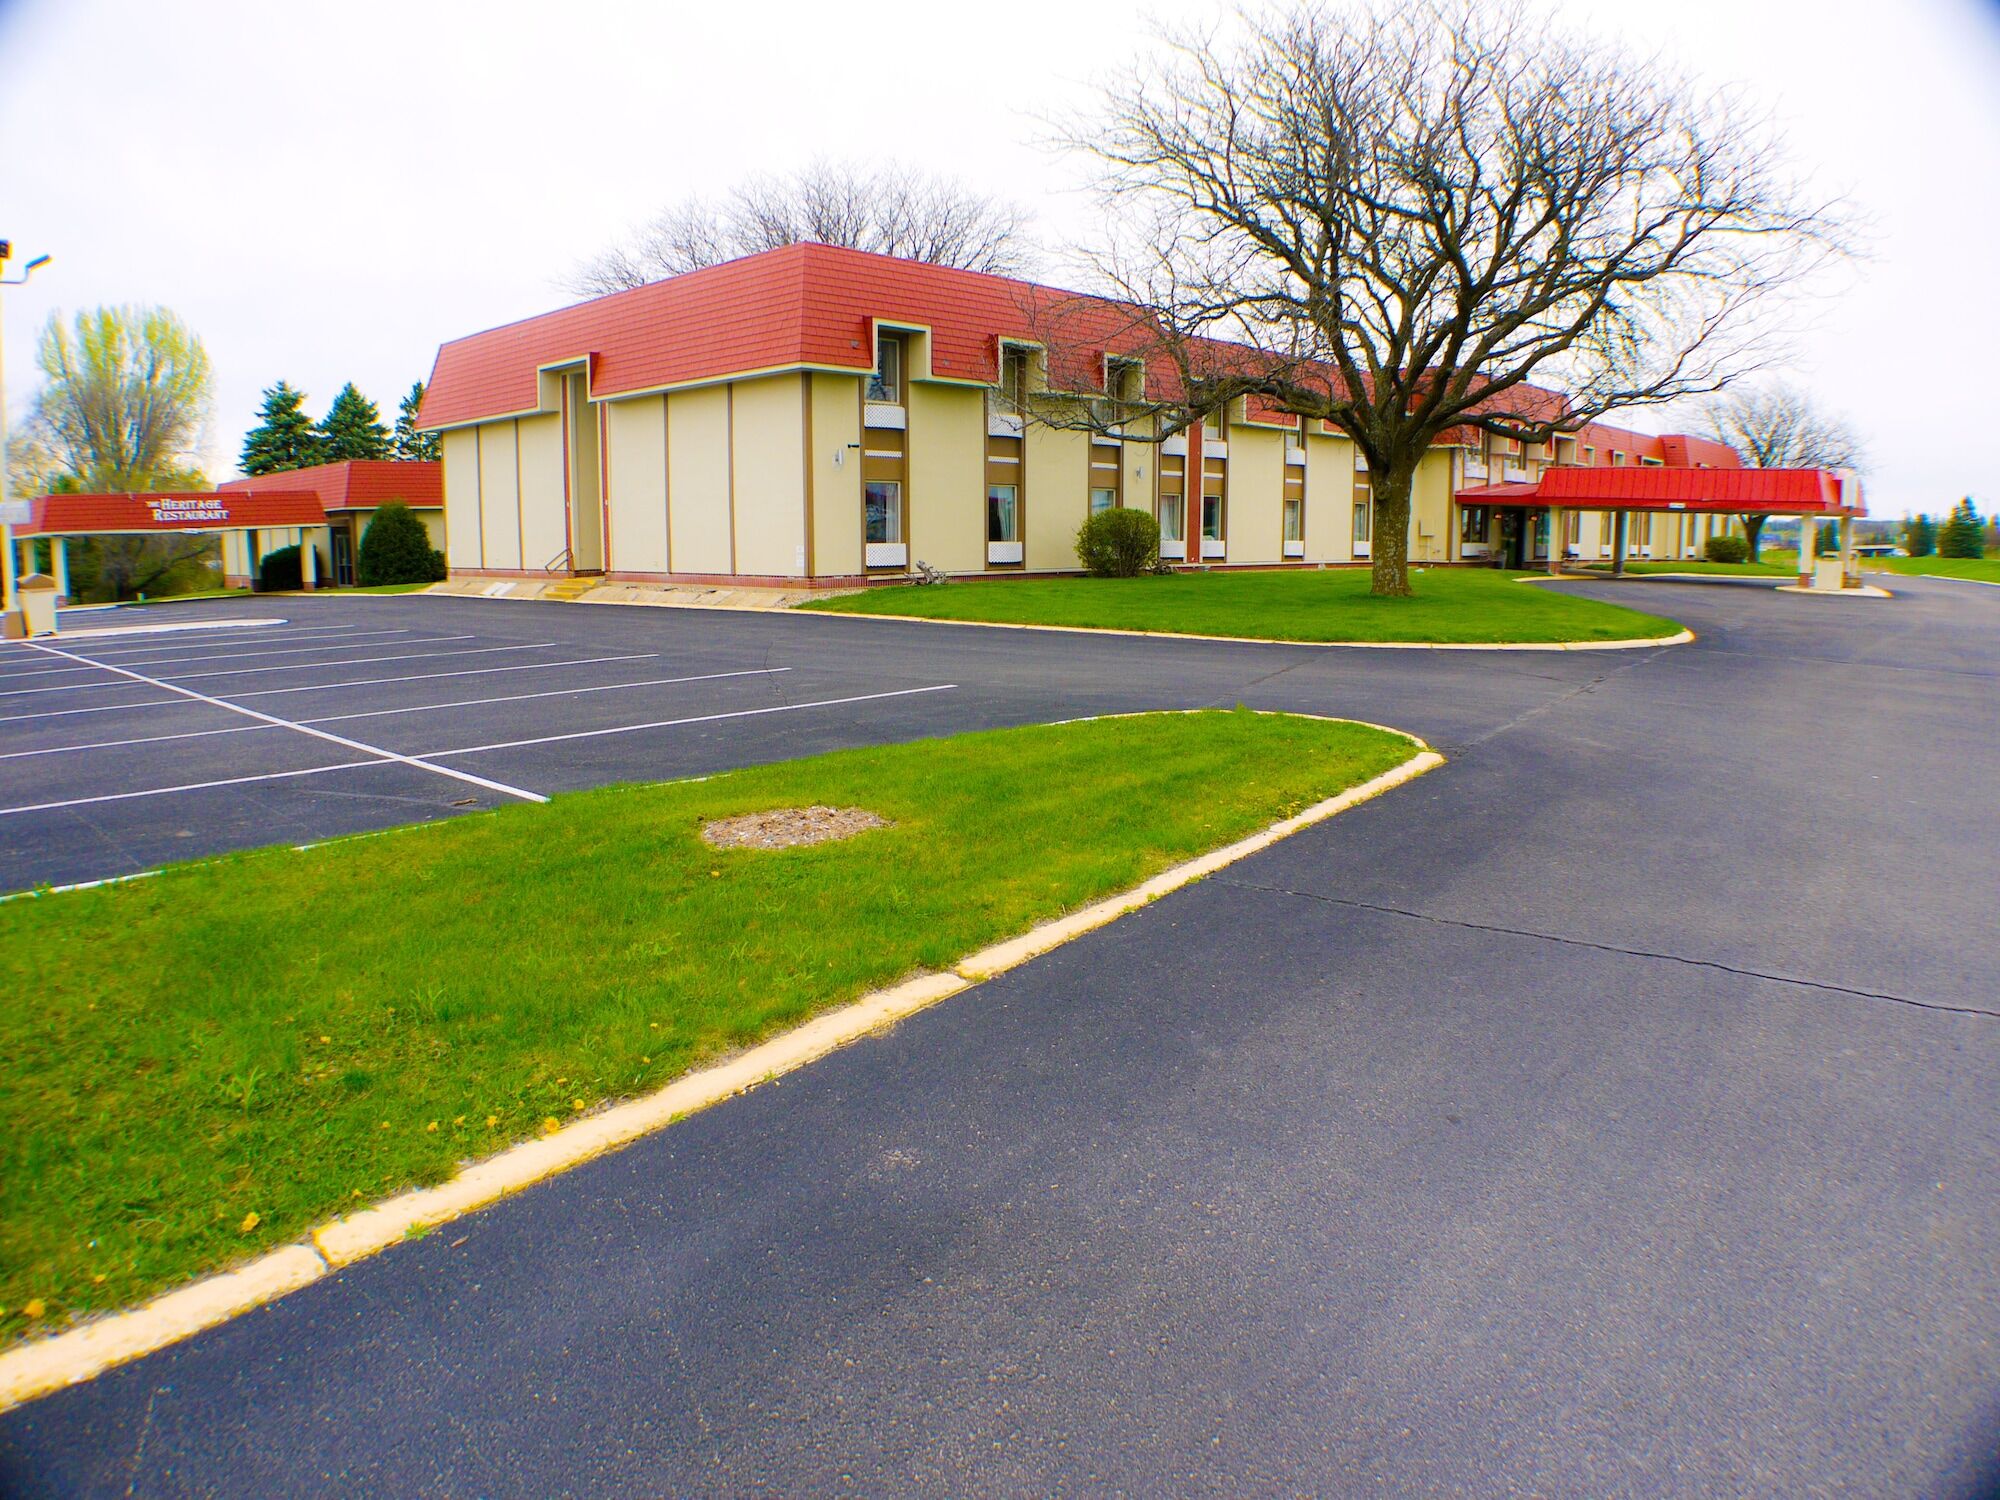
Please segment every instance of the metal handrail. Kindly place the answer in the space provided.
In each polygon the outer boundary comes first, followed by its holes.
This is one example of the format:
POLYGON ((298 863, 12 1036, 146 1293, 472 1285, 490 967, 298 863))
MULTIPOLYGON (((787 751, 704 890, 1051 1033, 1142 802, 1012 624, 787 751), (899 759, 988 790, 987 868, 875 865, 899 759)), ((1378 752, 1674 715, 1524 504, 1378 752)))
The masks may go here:
POLYGON ((572 563, 572 549, 566 547, 544 565, 543 571, 549 575, 561 571, 569 571, 572 563))

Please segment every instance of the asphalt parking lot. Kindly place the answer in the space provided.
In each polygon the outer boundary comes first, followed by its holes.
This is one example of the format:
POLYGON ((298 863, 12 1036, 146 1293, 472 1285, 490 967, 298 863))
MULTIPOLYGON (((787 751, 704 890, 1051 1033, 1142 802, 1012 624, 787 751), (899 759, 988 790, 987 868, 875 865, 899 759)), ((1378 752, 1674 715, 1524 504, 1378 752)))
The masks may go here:
MULTIPOLYGON (((1217 702, 1338 713, 1412 729, 1447 753, 1447 766, 785 1078, 224 1325, 0 1417, 0 1495, 1131 1494, 2000 1494, 2000 982, 1991 941, 1995 682, 2000 682, 2000 591, 1911 580, 1893 601, 1823 601, 1730 586, 1581 585, 1691 623, 1691 647, 1578 655, 1341 651, 821 619, 430 599, 284 601, 294 629, 356 622, 473 638, 398 650, 553 644, 471 658, 340 667, 359 694, 414 691, 355 679, 567 655, 598 683, 773 668, 766 678, 652 685, 598 723, 600 693, 435 711, 499 714, 500 729, 431 724, 431 711, 342 721, 352 738, 535 791, 1028 719, 1217 702), (708 700, 783 711, 639 730, 708 700), (451 748, 597 728, 623 732, 455 756, 451 748)), ((96 819, 121 833, 99 853, 141 859, 127 807, 174 808, 184 852, 489 804, 497 795, 398 762, 2 818, 96 819)), ((293 719, 560 687, 529 670, 401 700, 247 696, 285 673, 180 682, 245 706, 304 701, 293 719)), ((189 780, 188 762, 164 761, 145 785, 189 780)), ((5 703, 88 702, 65 691, 5 703)))
POLYGON ((857 667, 772 665, 729 641, 593 644, 588 630, 536 628, 567 624, 554 608, 414 600, 233 604, 231 611, 161 609, 80 616, 84 630, 154 628, 161 633, 82 634, 0 651, 0 859, 9 889, 96 879, 245 843, 317 839, 613 781, 668 778, 715 769, 718 745, 736 762, 767 741, 775 751, 801 738, 775 719, 816 716, 804 739, 869 737, 906 728, 914 700, 954 692, 948 679, 914 681, 857 667))

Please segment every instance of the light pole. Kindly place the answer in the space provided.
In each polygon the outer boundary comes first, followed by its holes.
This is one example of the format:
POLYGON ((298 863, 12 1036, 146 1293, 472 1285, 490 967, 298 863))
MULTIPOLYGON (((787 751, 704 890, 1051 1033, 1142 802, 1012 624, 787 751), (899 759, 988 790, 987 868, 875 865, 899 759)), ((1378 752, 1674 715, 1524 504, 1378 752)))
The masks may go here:
MULTIPOLYGON (((12 527, 25 521, 26 516, 18 516, 11 496, 8 463, 9 432, 4 375, 4 306, 0 306, 0 614, 18 607, 16 588, 16 566, 12 527)), ((11 242, 0 239, 0 286, 24 284, 39 267, 48 263, 51 257, 45 254, 26 261, 18 277, 5 277, 5 264, 11 256, 11 242)))

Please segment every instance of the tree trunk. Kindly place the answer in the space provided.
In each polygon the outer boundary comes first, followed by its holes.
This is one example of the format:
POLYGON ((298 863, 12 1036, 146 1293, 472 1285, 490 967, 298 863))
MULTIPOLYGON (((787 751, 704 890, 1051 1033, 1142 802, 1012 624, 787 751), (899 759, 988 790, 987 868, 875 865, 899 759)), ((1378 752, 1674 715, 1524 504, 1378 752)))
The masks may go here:
POLYGON ((1410 529, 1410 511, 1413 471, 1393 467, 1386 474, 1371 478, 1372 496, 1371 567, 1371 594, 1380 597, 1407 597, 1412 593, 1409 581, 1407 553, 1410 529))
POLYGON ((1760 514, 1752 515, 1747 514, 1742 517, 1744 525, 1748 550, 1748 559, 1752 564, 1759 561, 1761 531, 1766 517, 1760 514))

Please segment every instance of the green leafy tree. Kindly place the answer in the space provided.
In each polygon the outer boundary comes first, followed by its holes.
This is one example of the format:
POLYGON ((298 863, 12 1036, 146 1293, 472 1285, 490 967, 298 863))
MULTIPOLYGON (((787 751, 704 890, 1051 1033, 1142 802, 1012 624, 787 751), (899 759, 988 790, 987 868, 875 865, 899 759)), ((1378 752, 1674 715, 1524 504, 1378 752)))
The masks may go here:
POLYGON ((1950 512, 1937 534, 1937 551, 1939 556, 1947 558, 1981 558, 1984 554, 1984 529, 1972 500, 1967 496, 1950 512))
POLYGON ((422 382, 416 382, 401 402, 391 441, 393 458, 408 461, 438 461, 441 456, 441 440, 437 433, 419 431, 417 424, 425 388, 422 382))
MULTIPOLYGON (((200 469, 200 451, 212 398, 212 366, 200 339, 174 313, 159 307, 105 306, 77 313, 67 325, 58 314, 45 325, 36 354, 42 382, 24 430, 26 442, 9 450, 32 462, 33 488, 54 492, 145 492, 208 488, 200 469)), ((99 601, 187 591, 211 584, 218 550, 212 536, 161 535, 78 538, 67 549, 72 596, 99 601)))
POLYGON ((74 477, 84 491, 129 492, 160 489, 198 469, 202 434, 212 400, 212 366, 204 347, 185 323, 165 308, 106 307, 79 312, 67 328, 56 314, 44 328, 36 358, 44 380, 30 421, 61 470, 74 477))
POLYGON ((343 386, 316 429, 320 462, 330 463, 352 460, 376 460, 390 457, 389 430, 382 424, 377 406, 360 393, 353 382, 343 386))
POLYGON ((298 469, 319 463, 319 435, 304 407, 304 395, 282 380, 264 391, 259 423, 246 436, 239 465, 246 475, 257 476, 298 469))
POLYGON ((1937 542, 1937 528, 1928 515, 1920 513, 1909 520, 1905 525, 1903 533, 1903 547, 1911 557, 1926 557, 1935 554, 1937 542))
POLYGON ((446 575, 444 556, 431 545, 428 530, 406 503, 391 500, 377 509, 361 539, 357 557, 357 582, 365 586, 442 581, 446 575))

